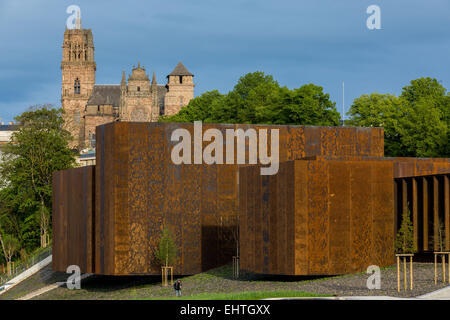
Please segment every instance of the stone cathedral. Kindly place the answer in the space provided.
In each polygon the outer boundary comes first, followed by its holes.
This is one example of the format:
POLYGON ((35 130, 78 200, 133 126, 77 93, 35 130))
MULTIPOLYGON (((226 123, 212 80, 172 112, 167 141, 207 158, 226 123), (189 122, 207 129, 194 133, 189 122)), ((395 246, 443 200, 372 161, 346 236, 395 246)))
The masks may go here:
POLYGON ((154 72, 151 83, 145 68, 138 63, 137 67, 134 65, 131 73, 126 80, 125 70, 122 74, 121 84, 96 84, 95 80, 96 64, 94 57, 94 43, 91 29, 81 29, 81 20, 77 19, 75 29, 65 29, 63 45, 63 56, 61 64, 62 74, 62 92, 61 101, 64 112, 65 127, 73 136, 71 147, 78 149, 95 148, 95 126, 115 121, 126 121, 153 122, 158 120, 159 116, 176 114, 182 107, 187 105, 194 95, 193 75, 180 61, 171 73, 167 75, 167 84, 162 85, 157 84, 154 72))

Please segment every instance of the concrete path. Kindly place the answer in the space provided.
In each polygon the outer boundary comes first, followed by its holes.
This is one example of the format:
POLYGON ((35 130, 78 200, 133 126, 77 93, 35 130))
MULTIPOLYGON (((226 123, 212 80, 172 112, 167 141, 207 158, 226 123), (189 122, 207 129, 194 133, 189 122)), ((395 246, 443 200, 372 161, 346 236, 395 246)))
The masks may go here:
POLYGON ((4 288, 1 292, 0 290, 0 295, 4 293, 16 285, 24 280, 40 271, 40 270, 48 265, 52 262, 52 255, 51 255, 37 263, 20 274, 6 283, 4 284, 4 288))
POLYGON ((56 287, 63 286, 59 283, 55 283, 55 284, 50 285, 37 290, 30 293, 24 296, 17 299, 15 300, 28 300, 33 298, 37 296, 52 290, 58 288, 56 287))
POLYGON ((294 297, 276 298, 272 298, 262 299, 265 300, 418 300, 415 298, 402 298, 398 297, 382 296, 341 296, 339 297, 294 297))
POLYGON ((265 300, 450 300, 450 286, 419 296, 411 298, 406 298, 386 296, 352 296, 330 297, 294 297, 274 298, 262 299, 265 300))
MULTIPOLYGON (((17 299, 15 300, 29 300, 40 295, 50 291, 59 287, 61 287, 66 286, 66 282, 56 282, 56 283, 49 285, 34 291, 24 296, 17 299)), ((94 274, 84 274, 80 276, 81 281, 82 280, 94 274)))
POLYGON ((431 292, 417 297, 419 299, 424 299, 443 300, 450 300, 450 286, 431 292))

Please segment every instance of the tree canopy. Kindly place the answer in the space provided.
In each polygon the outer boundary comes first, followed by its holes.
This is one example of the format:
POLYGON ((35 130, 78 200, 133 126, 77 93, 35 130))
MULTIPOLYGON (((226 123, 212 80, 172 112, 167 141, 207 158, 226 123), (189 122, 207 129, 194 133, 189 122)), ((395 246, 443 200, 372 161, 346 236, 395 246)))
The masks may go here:
POLYGON ((411 81, 410 85, 404 87, 400 96, 374 93, 369 95, 363 95, 355 100, 348 113, 351 117, 347 124, 358 126, 375 126, 384 127, 385 135, 385 155, 390 156, 435 157, 450 157, 450 147, 448 139, 450 116, 450 96, 447 91, 436 79, 428 78, 421 78, 411 81))
POLYGON ((262 72, 256 72, 243 75, 230 93, 223 95, 216 90, 207 92, 193 99, 186 107, 182 108, 177 115, 162 117, 160 121, 173 122, 191 122, 200 120, 209 123, 238 123, 261 124, 290 124, 335 126, 339 124, 340 116, 335 107, 335 103, 331 101, 329 95, 323 92, 323 88, 312 84, 308 84, 296 89, 289 89, 285 87, 280 87, 271 75, 267 75, 262 72))
POLYGON ((62 110, 47 105, 33 107, 15 118, 19 128, 13 133, 11 142, 2 149, 2 162, 0 166, 1 181, 0 198, 0 232, 5 240, 12 237, 18 239, 19 247, 30 251, 39 246, 45 246, 47 241, 50 237, 51 211, 52 179, 52 172, 69 168, 75 164, 74 155, 67 145, 70 138, 70 133, 62 129, 62 110))

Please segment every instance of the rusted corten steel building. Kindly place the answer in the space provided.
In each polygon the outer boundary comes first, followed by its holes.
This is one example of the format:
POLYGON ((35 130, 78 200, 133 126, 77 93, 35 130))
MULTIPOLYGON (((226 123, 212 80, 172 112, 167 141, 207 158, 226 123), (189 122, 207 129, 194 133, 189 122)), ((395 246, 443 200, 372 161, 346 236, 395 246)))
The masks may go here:
MULTIPOLYGON (((154 255, 164 224, 172 230, 178 250, 174 271, 177 274, 194 274, 230 262, 235 251, 233 239, 223 235, 238 224, 240 228, 241 269, 260 273, 297 275, 320 274, 339 274, 365 270, 369 264, 387 265, 393 263, 393 242, 397 216, 401 214, 403 199, 402 179, 415 179, 421 172, 427 175, 437 174, 443 177, 442 192, 438 194, 439 212, 448 217, 448 175, 450 171, 448 159, 422 161, 420 165, 413 159, 383 158, 383 128, 371 128, 203 124, 203 131, 214 127, 224 134, 226 129, 262 129, 279 129, 279 172, 272 176, 260 176, 259 165, 215 164, 174 164, 171 159, 171 150, 177 142, 171 142, 172 131, 179 128, 187 129, 194 138, 193 124, 116 122, 96 127, 96 166, 86 167, 56 172, 53 177, 53 269, 63 271, 71 264, 78 264, 83 272, 111 275, 160 274, 160 269, 154 255), (412 172, 412 176, 400 176, 404 174, 412 172), (436 166, 430 170, 429 162, 436 166)), ((448 235, 448 218, 445 226, 448 235)))

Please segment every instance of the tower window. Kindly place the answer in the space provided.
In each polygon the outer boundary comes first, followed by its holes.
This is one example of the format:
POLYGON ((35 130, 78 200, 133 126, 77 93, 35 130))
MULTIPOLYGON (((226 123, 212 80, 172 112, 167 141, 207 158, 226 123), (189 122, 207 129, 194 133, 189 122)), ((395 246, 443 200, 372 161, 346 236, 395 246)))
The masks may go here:
POLYGON ((137 89, 138 93, 140 91, 140 87, 138 85, 137 89))
POLYGON ((74 88, 74 93, 76 94, 80 94, 80 82, 78 78, 75 79, 74 88))
POLYGON ((91 148, 95 148, 96 140, 96 134, 94 133, 89 132, 89 143, 91 148))
POLYGON ((183 82, 183 77, 181 76, 179 76, 179 83, 182 84, 183 82))

